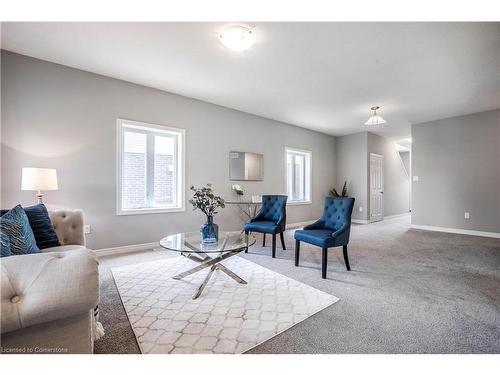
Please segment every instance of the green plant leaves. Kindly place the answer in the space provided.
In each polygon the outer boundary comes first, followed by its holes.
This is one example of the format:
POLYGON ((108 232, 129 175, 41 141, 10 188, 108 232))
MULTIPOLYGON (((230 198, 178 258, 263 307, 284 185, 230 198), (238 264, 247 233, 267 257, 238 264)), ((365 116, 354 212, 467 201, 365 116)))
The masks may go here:
POLYGON ((217 208, 225 208, 225 201, 220 196, 216 196, 213 191, 211 184, 207 184, 205 187, 197 188, 191 185, 190 190, 194 191, 193 197, 189 201, 192 205, 194 210, 198 209, 202 211, 206 216, 212 216, 218 213, 217 208))
POLYGON ((339 194, 337 190, 334 188, 329 192, 331 196, 336 197, 348 197, 347 185, 347 181, 345 181, 343 185, 343 187, 341 191, 341 194, 339 194))

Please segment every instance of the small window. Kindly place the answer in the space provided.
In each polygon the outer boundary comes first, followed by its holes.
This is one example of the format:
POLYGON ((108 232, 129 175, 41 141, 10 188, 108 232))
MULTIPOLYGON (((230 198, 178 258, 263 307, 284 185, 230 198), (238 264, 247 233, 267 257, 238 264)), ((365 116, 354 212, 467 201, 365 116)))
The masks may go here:
POLYGON ((286 180, 288 200, 292 204, 311 203, 311 151, 298 150, 290 148, 286 148, 286 180))
POLYGON ((118 124, 118 158, 117 173, 118 177, 117 196, 117 213, 121 215, 147 213, 184 211, 184 151, 185 133, 183 129, 173 128, 119 119, 118 124))

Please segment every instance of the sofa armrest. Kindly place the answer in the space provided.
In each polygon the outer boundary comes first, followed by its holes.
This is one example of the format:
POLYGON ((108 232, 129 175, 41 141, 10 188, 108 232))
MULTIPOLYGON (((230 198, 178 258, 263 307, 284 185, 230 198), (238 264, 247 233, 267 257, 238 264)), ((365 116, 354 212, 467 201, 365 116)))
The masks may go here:
POLYGON ((99 287, 98 262, 94 253, 87 249, 81 249, 68 252, 57 252, 20 255, 2 258, 1 263, 1 334, 37 324, 48 322, 69 317, 89 311, 97 305, 99 300, 99 287))
POLYGON ((50 211, 49 215, 61 245, 78 245, 85 246, 84 223, 83 210, 57 210, 55 211, 50 211))

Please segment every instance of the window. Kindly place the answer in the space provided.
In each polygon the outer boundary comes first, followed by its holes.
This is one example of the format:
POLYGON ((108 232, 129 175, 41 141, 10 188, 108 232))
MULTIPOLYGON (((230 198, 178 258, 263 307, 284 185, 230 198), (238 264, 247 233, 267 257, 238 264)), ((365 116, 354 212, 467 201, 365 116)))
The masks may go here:
POLYGON ((286 182, 288 199, 291 204, 300 204, 311 203, 311 152, 289 148, 286 148, 286 182))
POLYGON ((184 150, 185 134, 184 130, 126 120, 118 119, 118 156, 117 174, 118 178, 117 195, 117 214, 131 214, 184 211, 184 150))

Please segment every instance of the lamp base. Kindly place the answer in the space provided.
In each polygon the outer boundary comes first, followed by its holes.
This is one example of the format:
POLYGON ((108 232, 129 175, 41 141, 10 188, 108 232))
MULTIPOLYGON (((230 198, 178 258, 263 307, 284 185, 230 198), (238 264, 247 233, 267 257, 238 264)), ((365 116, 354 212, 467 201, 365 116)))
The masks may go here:
POLYGON ((36 194, 38 202, 38 204, 43 204, 43 193, 40 192, 42 191, 38 191, 38 193, 36 194))

